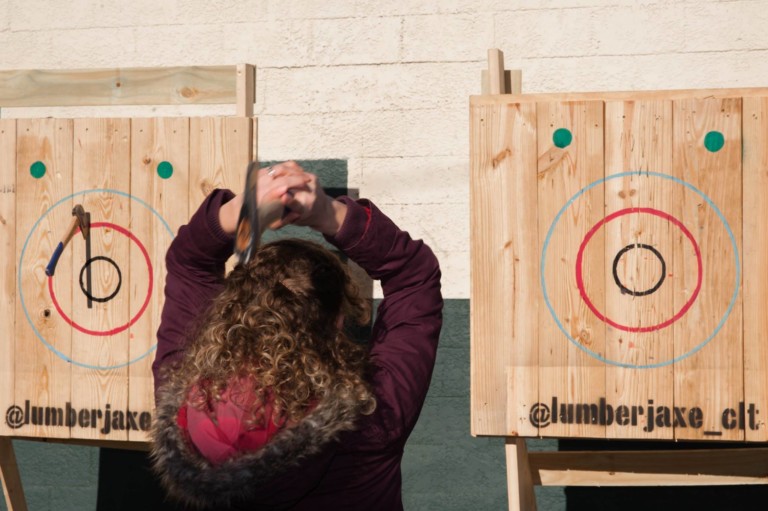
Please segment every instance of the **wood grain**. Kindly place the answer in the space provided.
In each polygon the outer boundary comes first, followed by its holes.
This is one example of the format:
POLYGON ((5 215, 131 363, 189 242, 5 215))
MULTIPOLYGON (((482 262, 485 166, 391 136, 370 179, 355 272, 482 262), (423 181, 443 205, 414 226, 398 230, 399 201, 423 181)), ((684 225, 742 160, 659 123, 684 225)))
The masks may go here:
POLYGON ((239 193, 245 185, 245 172, 253 156, 252 136, 254 124, 250 118, 191 118, 190 123, 190 193, 189 202, 191 206, 199 205, 210 192, 217 188, 227 188, 239 193))
POLYGON ((745 436, 748 441, 768 442, 768 353, 768 344, 764 339, 768 326, 768 315, 765 310, 768 299, 768 266, 766 255, 768 248, 768 202, 766 198, 768 190, 768 97, 743 99, 743 202, 745 206, 743 245, 744 274, 743 283, 744 317, 744 400, 747 412, 753 404, 760 415, 748 414, 746 418, 745 436))
POLYGON ((236 66, 236 112, 238 117, 252 117, 255 99, 255 67, 248 64, 240 64, 236 66))
POLYGON ((510 94, 504 95, 484 95, 470 96, 470 105, 500 105, 517 103, 540 102, 567 102, 590 101, 644 101, 675 100, 695 98, 706 98, 717 99, 751 97, 762 97, 768 95, 768 88, 734 88, 730 89, 691 89, 669 90, 636 91, 575 92, 510 94))
MULTIPOLYGON (((679 359, 675 366, 675 405, 689 409, 699 407, 704 413, 701 427, 675 428, 675 438, 683 439, 743 440, 745 431, 738 428, 728 429, 723 426, 723 411, 732 408, 737 409, 744 396, 741 294, 739 293, 730 315, 712 340, 703 344, 717 330, 719 323, 726 314, 734 292, 738 261, 726 229, 713 207, 699 194, 687 188, 675 197, 674 214, 689 228, 700 245, 703 273, 701 290, 683 319, 675 323, 675 357, 679 359)), ((673 101, 674 129, 674 171, 676 175, 702 192, 722 213, 733 232, 739 252, 741 248, 742 202, 741 155, 741 99, 692 99, 673 101), (714 153, 705 147, 706 135, 714 130, 724 135, 724 145, 714 153)), ((681 236, 672 272, 675 276, 675 308, 679 309, 690 297, 697 284, 698 266, 687 241, 681 236)))
POLYGON ((529 463, 529 456, 525 440, 521 438, 507 438, 505 444, 507 471, 507 478, 509 509, 511 511, 536 511, 537 508, 533 482, 531 477, 532 473, 529 463))
POLYGON ((123 193, 130 191, 130 119, 75 119, 74 190, 94 190, 76 199, 91 216, 91 257, 106 257, 114 261, 114 265, 102 260, 91 264, 93 296, 104 298, 119 290, 113 299, 102 303, 94 301, 91 308, 87 308, 87 300, 79 283, 79 277, 86 262, 85 241, 81 235, 72 240, 73 261, 72 266, 72 277, 77 283, 73 289, 72 310, 73 321, 88 331, 73 329, 73 356, 80 364, 73 367, 72 405, 78 409, 96 409, 104 411, 104 417, 98 421, 98 427, 73 429, 80 438, 108 438, 116 440, 127 440, 125 411, 128 406, 128 385, 129 333, 127 329, 118 330, 131 320, 129 296, 131 285, 129 257, 132 241, 117 228, 129 229, 131 202, 123 193), (100 222, 113 226, 93 227, 100 222), (112 416, 107 418, 106 408, 111 408, 112 416))
POLYGON ((236 66, 192 66, 186 67, 59 70, 16 70, 0 71, 0 107, 79 106, 177 104, 212 104, 235 103, 237 97, 236 76, 236 66))
MULTIPOLYGON (((154 385, 151 369, 163 302, 165 279, 165 254, 176 232, 189 218, 189 118, 146 118, 131 120, 131 179, 130 188, 135 199, 131 202, 130 221, 134 235, 141 241, 149 256, 151 268, 147 264, 144 254, 136 244, 130 244, 130 309, 132 317, 141 310, 149 293, 149 303, 145 311, 129 329, 129 360, 133 362, 128 366, 129 388, 128 403, 130 410, 142 413, 154 410, 154 385), (166 178, 160 175, 158 168, 160 164, 172 166, 172 174, 166 178)), ((129 430, 128 440, 144 441, 148 438, 143 430, 129 430)))
MULTIPOLYGON (((586 234, 604 215, 604 186, 598 184, 577 198, 558 220, 542 258, 545 267, 541 270, 552 309, 573 341, 565 336, 546 307, 539 307, 539 387, 540 401, 549 404, 556 398, 559 405, 552 408, 552 424, 539 430, 542 436, 605 437, 605 426, 599 424, 596 417, 576 416, 569 425, 560 420, 560 406, 573 405, 577 410, 580 403, 597 403, 605 394, 605 365, 596 356, 605 357, 605 324, 589 310, 580 297, 576 281, 576 255, 586 234)), ((537 103, 538 139, 538 222, 539 239, 544 241, 558 213, 577 193, 588 185, 603 178, 603 102, 574 102, 570 103, 537 103), (566 128, 573 136, 568 146, 558 147, 555 143, 555 131, 566 128)), ((595 306, 604 311, 605 305, 604 254, 604 233, 598 232, 589 243, 593 249, 583 263, 585 288, 595 306)))
MULTIPOLYGON (((621 405, 654 403, 671 407, 674 401, 672 390, 673 329, 669 327, 646 331, 638 330, 661 324, 674 315, 671 279, 662 273, 662 262, 671 263, 677 230, 667 219, 647 213, 641 213, 638 208, 650 208, 667 213, 672 206, 674 184, 661 178, 634 174, 627 177, 606 180, 605 195, 606 215, 633 209, 638 211, 620 216, 604 224, 605 242, 606 317, 625 328, 610 325, 606 329, 606 358, 613 363, 607 364, 607 401, 615 407, 621 405), (646 248, 638 248, 644 244, 658 251, 659 259, 646 248), (660 282, 661 286, 654 292, 643 295, 660 282), (619 282, 615 281, 613 271, 615 263, 619 282)), ((672 169, 672 105, 670 101, 606 101, 605 177, 640 170, 666 174, 672 169)), ((646 428, 628 427, 617 420, 607 427, 608 438, 673 438, 673 428, 646 428)))
MULTIPOLYGON (((7 268, 0 275, 0 314, 7 332, 11 333, 15 331, 16 278, 17 274, 16 233, 16 121, 4 119, 0 122, 0 251, 7 268)), ((0 410, 8 410, 14 403, 14 350, 13 335, 5 335, 0 341, 0 410)), ((7 420, 1 420, 0 425, 0 436, 9 435, 12 431, 7 420)))
POLYGON ((538 435, 567 438, 590 437, 758 442, 768 440, 768 349, 762 339, 768 316, 763 312, 768 286, 768 271, 763 254, 766 243, 768 208, 763 197, 768 189, 768 89, 715 90, 473 97, 470 103, 471 126, 472 324, 472 434, 529 435, 517 425, 531 419, 530 406, 536 403, 550 407, 538 435), (514 183, 514 194, 497 170, 510 162, 515 169, 525 168, 525 142, 510 141, 508 111, 524 119, 535 117, 538 183, 535 205, 526 197, 526 182, 514 183), (536 242, 542 255, 539 276, 546 295, 527 292, 528 301, 509 299, 521 287, 516 240, 531 236, 526 227, 533 216, 518 216, 518 207, 536 207, 536 242), (613 407, 614 420, 605 432, 593 415, 602 398, 613 407), (504 344, 522 330, 539 346, 537 361, 517 343, 504 344), (527 391, 518 396, 517 389, 530 388, 530 371, 538 372, 538 395, 535 403, 527 391), (618 424, 615 413, 620 405, 631 409, 634 424, 618 424), (572 139, 555 143, 554 132, 562 127, 571 131, 572 139), (511 262, 499 253, 506 242, 515 255, 511 262), (526 315, 538 314, 536 329, 524 320, 526 315), (506 397, 506 417, 502 421, 498 403, 506 397), (582 290, 577 289, 576 267, 581 269, 582 290), (497 203, 496 211, 482 211, 486 203, 497 203), (653 293, 636 293, 658 284, 653 293))
POLYGON ((151 364, 162 303, 165 253, 177 229, 189 220, 193 183, 190 156, 195 158, 197 184, 242 189, 245 169, 256 151, 255 118, 197 119, 196 149, 190 149, 190 121, 186 118, 167 119, 82 119, 0 120, 0 188, 12 199, 0 202, 0 245, 10 260, 19 261, 20 281, 12 268, 1 283, 0 311, 13 328, 8 344, 0 345, 2 384, 0 396, 6 407, 18 405, 26 422, 12 430, 4 420, 0 435, 85 442, 132 442, 143 446, 147 440, 145 427, 154 404, 151 364), (80 284, 81 269, 86 267, 86 241, 78 231, 63 251, 53 278, 48 279, 44 272, 57 244, 73 222, 72 208, 78 202, 91 216, 91 257, 110 258, 91 261, 91 308, 80 284), (174 172, 159 175, 158 163, 169 162, 174 172), (45 172, 31 172, 35 164, 44 165, 45 172), (149 292, 150 265, 153 285, 149 292), (151 265, 141 250, 145 246, 151 265), (141 313, 147 295, 150 301, 141 313))
MULTIPOLYGON (((16 156, 16 258, 20 266, 20 287, 16 302, 16 323, 14 340, 15 362, 15 379, 14 402, 23 409, 29 401, 30 422, 15 431, 17 435, 64 438, 70 437, 70 430, 60 423, 58 410, 71 400, 71 364, 72 347, 71 329, 56 309, 49 291, 45 269, 56 246, 71 220, 72 201, 68 198, 72 193, 73 124, 71 120, 51 119, 26 119, 17 121, 16 156), (32 164, 40 162, 46 166, 45 174, 38 178, 33 177, 30 171, 32 164), (47 422, 45 415, 46 407, 50 412, 47 422)), ((67 270, 72 264, 71 250, 65 250, 59 261, 59 267, 64 269, 63 274, 52 279, 54 291, 61 309, 70 310, 73 284, 67 270)))
POLYGON ((768 484, 768 448, 726 449, 617 451, 600 451, 540 452, 530 453, 530 463, 533 473, 534 484, 545 486, 671 486, 757 484, 768 484))
MULTIPOLYGON (((251 118, 237 117, 235 118, 192 118, 190 122, 190 175, 189 204, 193 212, 210 192, 217 188, 229 189, 239 194, 245 186, 245 173, 249 164, 253 158, 253 144, 254 122, 251 118)), ((234 265, 234 257, 227 262, 226 270, 230 271, 234 265)))
POLYGON ((538 401, 537 376, 538 353, 535 315, 531 314, 531 298, 538 295, 538 248, 536 225, 536 169, 535 136, 536 118, 535 105, 524 106, 510 105, 502 109, 480 107, 471 110, 470 212, 472 257, 471 270, 472 299, 471 303, 471 422, 473 435, 537 435, 538 429, 528 420, 532 405, 538 401))
POLYGON ((493 95, 504 94, 508 93, 505 82, 504 57, 502 51, 497 49, 488 49, 488 56, 489 88, 488 93, 493 95))

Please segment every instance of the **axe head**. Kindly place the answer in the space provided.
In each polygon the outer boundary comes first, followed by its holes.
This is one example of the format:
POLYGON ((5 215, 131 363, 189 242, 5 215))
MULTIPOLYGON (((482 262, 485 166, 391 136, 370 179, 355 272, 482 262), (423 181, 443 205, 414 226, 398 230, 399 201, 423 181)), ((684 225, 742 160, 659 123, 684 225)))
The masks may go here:
POLYGON ((88 239, 90 234, 90 214, 85 211, 81 204, 77 204, 72 211, 72 215, 77 218, 77 223, 83 235, 84 239, 88 239))

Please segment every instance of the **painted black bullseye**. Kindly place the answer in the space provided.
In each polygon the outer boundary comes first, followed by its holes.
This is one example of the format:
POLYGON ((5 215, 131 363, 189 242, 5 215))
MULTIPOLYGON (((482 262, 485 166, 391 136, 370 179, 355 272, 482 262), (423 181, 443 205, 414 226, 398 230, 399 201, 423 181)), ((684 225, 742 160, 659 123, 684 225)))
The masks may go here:
POLYGON ((653 246, 646 244, 630 244, 619 251, 613 261, 613 278, 623 294, 628 294, 634 296, 644 296, 649 295, 658 290, 665 280, 666 274, 666 264, 661 254, 653 246), (661 274, 659 279, 654 286, 646 290, 638 291, 630 289, 623 285, 618 274, 618 267, 619 261, 624 254, 633 249, 644 249, 650 251, 657 257, 661 264, 661 274))
POLYGON ((108 257, 104 256, 96 256, 87 260, 81 269, 79 279, 80 287, 85 296, 91 300, 100 303, 104 303, 109 301, 115 297, 121 288, 122 280, 121 272, 115 261, 108 257), (118 277, 117 285, 114 291, 109 295, 105 297, 95 297, 88 292, 84 283, 84 275, 88 267, 94 262, 100 260, 105 261, 112 265, 117 273, 118 277))

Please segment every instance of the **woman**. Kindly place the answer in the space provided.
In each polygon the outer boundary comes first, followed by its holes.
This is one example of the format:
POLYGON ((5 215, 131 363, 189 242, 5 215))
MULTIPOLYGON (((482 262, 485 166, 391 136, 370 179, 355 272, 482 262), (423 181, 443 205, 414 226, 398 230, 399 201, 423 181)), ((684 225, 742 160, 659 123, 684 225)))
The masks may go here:
POLYGON ((274 229, 289 223, 311 227, 381 283, 384 297, 378 309, 370 341, 365 347, 348 340, 343 333, 343 322, 366 320, 367 310, 337 257, 319 246, 289 239, 260 247, 249 262, 239 265, 224 279, 224 262, 230 257, 243 197, 221 190, 214 191, 180 231, 168 251, 166 293, 155 363, 157 414, 153 435, 154 466, 169 493, 188 504, 215 509, 402 509, 400 467, 404 445, 416 422, 429 387, 442 319, 439 266, 431 250, 423 242, 413 240, 367 200, 329 199, 313 176, 291 161, 258 171, 257 202, 262 211, 279 202, 289 214, 269 219, 274 229))

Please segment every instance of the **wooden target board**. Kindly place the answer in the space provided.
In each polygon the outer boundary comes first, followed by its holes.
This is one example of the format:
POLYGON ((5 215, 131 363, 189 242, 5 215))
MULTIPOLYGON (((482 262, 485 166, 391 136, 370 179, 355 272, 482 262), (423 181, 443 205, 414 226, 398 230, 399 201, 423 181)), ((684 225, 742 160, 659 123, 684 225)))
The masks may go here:
POLYGON ((208 193, 217 187, 242 188, 246 166, 254 158, 255 118, 44 119, 0 120, 0 247, 5 265, 1 283, 0 317, 4 320, 6 334, 0 341, 0 408, 5 416, 0 423, 0 436, 128 441, 146 441, 154 407, 152 371, 165 279, 165 253, 175 235, 208 193), (73 209, 79 204, 90 216, 89 240, 79 230, 63 249, 53 272, 49 267, 58 244, 73 221, 73 209))
POLYGON ((480 96, 471 99, 471 406, 473 435, 676 440, 768 441, 768 355, 766 302, 768 291, 768 200, 768 89, 550 95, 480 96))

